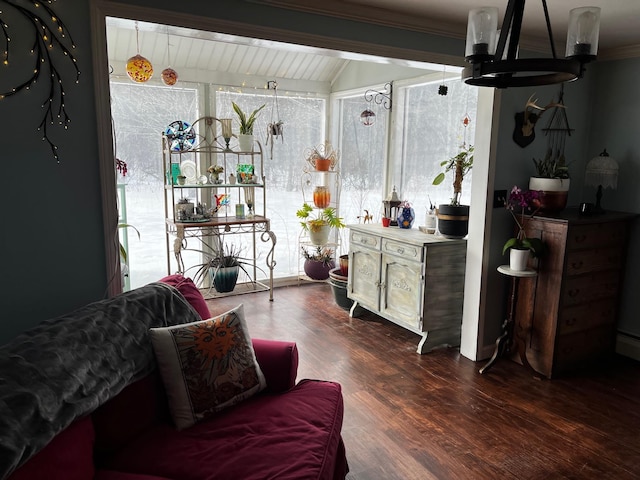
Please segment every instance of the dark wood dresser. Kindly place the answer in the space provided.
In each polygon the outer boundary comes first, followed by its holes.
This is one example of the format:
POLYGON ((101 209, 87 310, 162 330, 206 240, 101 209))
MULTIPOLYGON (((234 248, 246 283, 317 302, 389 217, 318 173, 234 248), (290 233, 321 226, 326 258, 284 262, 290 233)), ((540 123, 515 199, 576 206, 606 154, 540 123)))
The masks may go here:
POLYGON ((526 356, 532 367, 541 374, 550 378, 587 366, 612 353, 614 349, 620 292, 622 287, 630 223, 637 215, 619 212, 609 212, 587 216, 580 216, 577 209, 567 209, 557 214, 539 215, 527 221, 526 236, 542 238, 548 248, 543 258, 531 260, 530 265, 538 271, 537 278, 521 283, 517 301, 515 334, 523 336, 526 342, 526 356))

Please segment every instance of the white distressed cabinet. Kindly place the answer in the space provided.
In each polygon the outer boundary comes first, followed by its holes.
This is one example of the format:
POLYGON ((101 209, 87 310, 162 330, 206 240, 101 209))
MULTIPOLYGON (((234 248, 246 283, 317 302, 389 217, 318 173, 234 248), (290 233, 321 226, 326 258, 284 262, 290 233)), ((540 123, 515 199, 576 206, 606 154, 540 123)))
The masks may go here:
POLYGON ((349 254, 348 297, 354 301, 351 311, 352 317, 359 306, 422 336, 416 352, 423 354, 439 346, 458 346, 460 342, 466 257, 466 240, 448 239, 423 233, 416 229, 401 229, 397 227, 383 227, 377 224, 349 225, 349 254))

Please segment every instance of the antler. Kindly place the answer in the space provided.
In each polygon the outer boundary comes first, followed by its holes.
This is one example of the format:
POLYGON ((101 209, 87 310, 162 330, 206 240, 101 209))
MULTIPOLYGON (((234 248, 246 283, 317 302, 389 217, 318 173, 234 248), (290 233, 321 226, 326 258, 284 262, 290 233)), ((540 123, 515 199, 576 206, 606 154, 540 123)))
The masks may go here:
POLYGON ((565 106, 561 103, 553 102, 543 107, 538 106, 537 103, 538 99, 533 99, 534 93, 529 98, 526 103, 524 111, 524 120, 522 130, 524 136, 529 136, 532 132, 536 122, 543 113, 550 108, 556 107, 565 108, 565 106), (541 112, 537 114, 533 112, 533 108, 541 112))

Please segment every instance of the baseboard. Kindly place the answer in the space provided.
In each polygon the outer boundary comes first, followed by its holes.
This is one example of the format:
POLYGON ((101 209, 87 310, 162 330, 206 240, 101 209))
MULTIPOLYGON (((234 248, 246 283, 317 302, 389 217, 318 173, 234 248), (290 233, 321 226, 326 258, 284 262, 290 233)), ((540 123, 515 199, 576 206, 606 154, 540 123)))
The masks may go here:
POLYGON ((616 342, 615 350, 618 354, 640 361, 640 338, 634 335, 618 332, 616 342))

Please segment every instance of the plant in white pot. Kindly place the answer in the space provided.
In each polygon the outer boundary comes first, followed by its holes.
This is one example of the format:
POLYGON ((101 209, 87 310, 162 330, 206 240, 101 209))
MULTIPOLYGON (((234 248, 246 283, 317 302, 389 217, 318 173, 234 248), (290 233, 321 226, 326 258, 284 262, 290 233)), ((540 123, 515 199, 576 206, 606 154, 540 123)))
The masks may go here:
POLYGON ((518 186, 514 186, 504 204, 506 209, 509 211, 516 223, 517 230, 516 236, 509 239, 505 242, 502 251, 503 255, 510 250, 510 269, 518 271, 526 270, 529 256, 539 257, 544 251, 545 247, 542 239, 526 236, 526 220, 536 214, 538 210, 536 203, 541 196, 541 192, 530 190, 522 190, 518 186))
POLYGON ((463 144, 459 153, 453 157, 440 163, 444 170, 435 177, 432 183, 434 185, 439 185, 445 180, 447 172, 454 171, 453 194, 450 204, 440 204, 438 210, 438 229, 443 236, 451 238, 462 238, 467 235, 468 231, 469 205, 460 205, 460 198, 462 190, 462 183, 465 175, 472 169, 474 156, 474 146, 463 144))
POLYGON ((558 152, 554 154, 552 149, 548 149, 544 158, 539 160, 533 159, 536 170, 536 175, 530 178, 529 189, 542 192, 539 198, 535 200, 535 204, 541 211, 552 212, 561 211, 566 207, 570 182, 568 165, 566 163, 564 154, 558 152))
POLYGON ((265 104, 254 110, 248 117, 239 106, 234 102, 232 102, 233 109, 238 117, 239 125, 239 133, 238 138, 240 151, 252 151, 253 147, 253 132, 254 124, 257 119, 259 113, 265 106, 265 104))
POLYGON ((309 232, 310 240, 313 245, 323 245, 328 243, 329 234, 331 228, 342 229, 345 225, 342 218, 337 216, 335 208, 329 207, 320 210, 316 210, 315 217, 311 216, 314 214, 314 208, 307 203, 304 203, 301 209, 296 212, 296 216, 302 220, 300 223, 304 230, 309 232))

